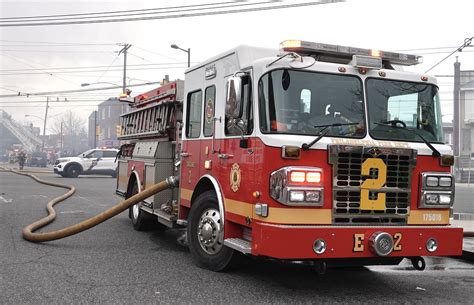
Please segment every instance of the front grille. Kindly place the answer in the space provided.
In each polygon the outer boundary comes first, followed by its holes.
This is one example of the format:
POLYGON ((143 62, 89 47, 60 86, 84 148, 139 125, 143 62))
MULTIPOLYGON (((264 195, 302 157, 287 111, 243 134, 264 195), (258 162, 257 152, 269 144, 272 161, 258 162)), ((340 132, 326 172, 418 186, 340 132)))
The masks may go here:
POLYGON ((409 213, 411 176, 412 170, 416 163, 416 151, 411 149, 367 147, 344 145, 330 145, 329 150, 329 159, 333 167, 333 222, 337 224, 405 224, 409 213), (385 210, 361 210, 360 205, 360 189, 364 181, 369 178, 376 179, 379 174, 377 169, 371 169, 368 176, 361 176, 362 164, 369 158, 375 158, 383 160, 387 168, 386 182, 384 186, 376 191, 369 191, 369 199, 377 199, 377 193, 386 193, 385 210))

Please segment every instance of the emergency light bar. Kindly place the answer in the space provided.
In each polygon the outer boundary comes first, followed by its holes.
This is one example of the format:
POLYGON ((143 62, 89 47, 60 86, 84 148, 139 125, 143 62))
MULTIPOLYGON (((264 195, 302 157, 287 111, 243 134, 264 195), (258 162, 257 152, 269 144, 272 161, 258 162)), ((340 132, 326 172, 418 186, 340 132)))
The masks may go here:
POLYGON ((352 55, 360 55, 365 56, 378 57, 384 60, 388 61, 392 64, 404 65, 407 66, 422 63, 422 56, 399 53, 359 48, 352 47, 319 43, 297 40, 285 40, 280 45, 280 50, 287 52, 292 52, 309 55, 313 54, 330 55, 352 59, 352 55))

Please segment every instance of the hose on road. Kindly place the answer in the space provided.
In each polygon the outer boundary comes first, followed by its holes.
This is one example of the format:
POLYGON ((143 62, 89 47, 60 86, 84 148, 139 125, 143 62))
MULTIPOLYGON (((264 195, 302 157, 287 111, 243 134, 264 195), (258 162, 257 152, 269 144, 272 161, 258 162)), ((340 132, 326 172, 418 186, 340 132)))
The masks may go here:
POLYGON ((99 214, 74 225, 56 231, 41 233, 35 233, 33 232, 51 223, 56 217, 56 213, 53 207, 56 204, 72 196, 75 192, 75 187, 43 180, 31 174, 21 172, 9 169, 13 173, 30 177, 36 181, 42 184, 69 189, 67 193, 55 198, 48 202, 47 206, 48 216, 45 217, 23 228, 22 234, 24 239, 33 242, 40 242, 51 241, 67 237, 81 232, 91 228, 99 224, 120 213, 130 207, 163 190, 176 187, 178 183, 177 177, 171 176, 165 180, 151 186, 131 197, 122 201, 103 212, 99 214))
MULTIPOLYGON (((91 228, 120 213, 135 204, 163 190, 176 187, 178 184, 178 179, 172 176, 165 180, 148 188, 141 192, 121 202, 107 210, 97 215, 82 222, 60 230, 44 233, 32 233, 45 226, 53 221, 56 217, 56 213, 53 207, 56 203, 63 201, 74 194, 75 190, 74 186, 70 186, 42 180, 31 174, 16 171, 12 169, 1 169, 8 170, 14 173, 30 177, 36 181, 43 184, 69 189, 69 191, 61 196, 55 198, 47 203, 48 216, 37 221, 29 225, 23 229, 23 238, 29 241, 36 242, 52 241, 76 234, 91 228)), ((463 237, 474 237, 474 231, 464 231, 463 237)))

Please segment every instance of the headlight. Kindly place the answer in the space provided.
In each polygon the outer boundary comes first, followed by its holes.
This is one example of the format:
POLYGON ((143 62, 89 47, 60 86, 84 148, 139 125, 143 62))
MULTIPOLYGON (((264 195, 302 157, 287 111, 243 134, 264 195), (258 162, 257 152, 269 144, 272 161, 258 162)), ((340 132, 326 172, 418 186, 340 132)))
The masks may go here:
POLYGON ((301 190, 291 190, 293 191, 289 191, 289 195, 291 203, 292 202, 304 202, 305 200, 305 192, 301 190))
POLYGON ((426 185, 430 187, 437 187, 439 184, 439 178, 435 176, 428 176, 426 179, 426 185))
POLYGON ((439 186, 444 187, 451 187, 452 185, 452 177, 440 177, 439 180, 439 186))
POLYGON ((448 208, 452 206, 454 202, 454 180, 452 175, 448 173, 430 172, 422 173, 422 184, 421 193, 420 208, 448 208))
POLYGON ((321 168, 307 167, 285 167, 271 173, 270 179, 270 196, 277 201, 283 204, 294 206, 323 206, 323 183, 322 185, 323 172, 321 168))

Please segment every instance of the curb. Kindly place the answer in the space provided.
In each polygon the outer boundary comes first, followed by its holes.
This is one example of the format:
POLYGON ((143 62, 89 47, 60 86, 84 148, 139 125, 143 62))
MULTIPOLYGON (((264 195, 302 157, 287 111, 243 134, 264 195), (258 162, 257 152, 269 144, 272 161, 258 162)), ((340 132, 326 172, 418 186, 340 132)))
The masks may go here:
POLYGON ((51 171, 44 170, 44 171, 32 169, 33 170, 25 169, 27 170, 23 169, 25 170, 20 170, 16 168, 3 168, 4 171, 9 171, 11 169, 17 170, 22 173, 54 173, 51 169, 51 171))
POLYGON ((52 171, 48 171, 32 170, 22 170, 19 172, 26 173, 55 173, 52 171))

